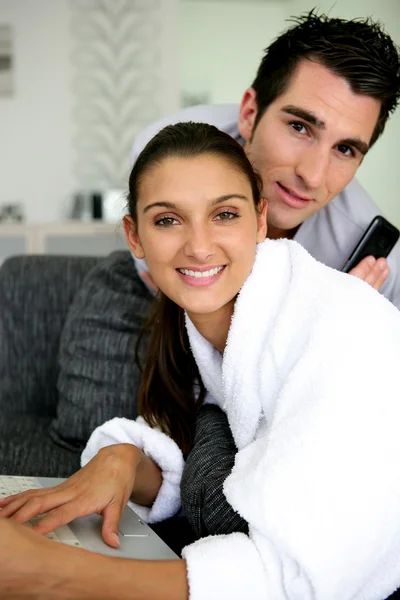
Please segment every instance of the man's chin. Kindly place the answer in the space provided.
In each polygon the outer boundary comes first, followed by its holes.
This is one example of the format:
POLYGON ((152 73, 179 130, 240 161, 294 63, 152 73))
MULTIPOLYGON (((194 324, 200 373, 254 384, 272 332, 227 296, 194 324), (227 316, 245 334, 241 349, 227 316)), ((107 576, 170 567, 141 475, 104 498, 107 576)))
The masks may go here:
POLYGON ((283 238, 287 238, 291 239, 295 234, 306 217, 302 220, 298 219, 274 219, 268 220, 267 229, 267 237, 274 239, 283 238))

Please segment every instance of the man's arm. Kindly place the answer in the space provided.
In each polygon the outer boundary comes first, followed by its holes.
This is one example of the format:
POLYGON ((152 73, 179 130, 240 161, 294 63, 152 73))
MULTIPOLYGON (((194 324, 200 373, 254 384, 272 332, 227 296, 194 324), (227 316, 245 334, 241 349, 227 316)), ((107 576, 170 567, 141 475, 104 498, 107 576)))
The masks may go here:
POLYGON ((226 500, 223 490, 223 484, 233 467, 237 451, 225 413, 215 405, 205 405, 200 410, 197 419, 194 446, 186 461, 181 482, 181 500, 186 517, 198 538, 210 535, 240 532, 248 533, 248 523, 237 514, 226 500))

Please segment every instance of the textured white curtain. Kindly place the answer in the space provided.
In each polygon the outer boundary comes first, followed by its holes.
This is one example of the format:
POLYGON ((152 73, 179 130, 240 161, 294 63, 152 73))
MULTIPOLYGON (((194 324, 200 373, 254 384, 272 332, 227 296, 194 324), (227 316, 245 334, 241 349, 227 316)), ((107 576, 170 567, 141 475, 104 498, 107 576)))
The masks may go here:
POLYGON ((73 72, 72 84, 73 102, 73 170, 78 185, 83 189, 93 189, 126 188, 132 144, 136 134, 148 123, 178 108, 177 62, 176 39, 178 0, 70 0, 72 42, 70 55, 73 72))

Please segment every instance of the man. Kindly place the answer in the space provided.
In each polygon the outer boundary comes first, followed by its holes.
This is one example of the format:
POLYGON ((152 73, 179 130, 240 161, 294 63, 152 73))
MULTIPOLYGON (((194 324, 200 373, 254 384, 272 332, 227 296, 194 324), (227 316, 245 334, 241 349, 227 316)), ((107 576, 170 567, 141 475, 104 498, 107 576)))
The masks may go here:
MULTIPOLYGON (((229 105, 191 107, 151 125, 138 136, 133 146, 133 161, 156 132, 169 123, 192 120, 211 123, 230 134, 243 144, 253 164, 263 179, 263 193, 268 201, 268 238, 288 237, 298 241, 318 260, 336 269, 341 269, 370 222, 380 211, 353 177, 367 152, 382 133, 387 119, 398 103, 400 91, 399 54, 391 39, 375 24, 369 20, 351 21, 318 17, 311 11, 308 15, 295 19, 295 24, 268 47, 252 86, 244 92, 240 107, 229 105)), ((375 287, 400 309, 400 242, 387 259, 365 258, 350 272, 375 287)), ((138 266, 145 280, 149 281, 144 264, 138 266)))

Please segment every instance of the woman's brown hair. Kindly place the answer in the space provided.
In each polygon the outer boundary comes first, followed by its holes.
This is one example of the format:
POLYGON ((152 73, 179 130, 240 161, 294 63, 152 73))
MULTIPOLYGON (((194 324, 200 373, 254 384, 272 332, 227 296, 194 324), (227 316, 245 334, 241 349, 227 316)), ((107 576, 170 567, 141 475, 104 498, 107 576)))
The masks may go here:
MULTIPOLYGON (((159 290, 153 305, 152 312, 138 341, 136 355, 142 374, 142 378, 138 401, 139 413, 150 426, 157 427, 174 439, 186 456, 189 452, 193 443, 196 414, 205 397, 205 389, 190 348, 184 320, 184 311, 159 290), (140 357, 143 341, 147 341, 147 349, 142 367, 140 357)), ((255 205, 258 210, 260 199, 260 178, 254 171, 241 145, 227 134, 210 125, 201 123, 186 122, 168 126, 163 129, 150 140, 137 159, 132 169, 129 180, 128 208, 131 218, 137 223, 137 203, 140 196, 140 185, 146 173, 153 167, 170 157, 190 158, 206 154, 221 157, 246 176, 251 186, 255 205)))

